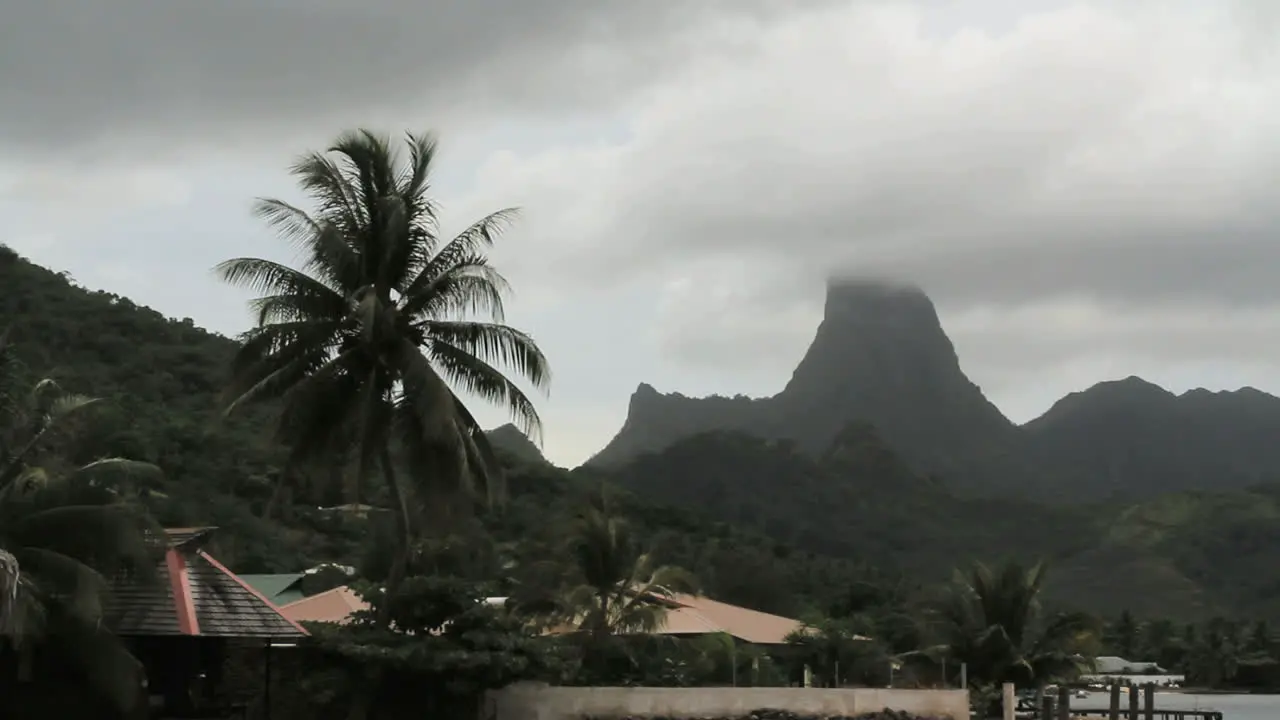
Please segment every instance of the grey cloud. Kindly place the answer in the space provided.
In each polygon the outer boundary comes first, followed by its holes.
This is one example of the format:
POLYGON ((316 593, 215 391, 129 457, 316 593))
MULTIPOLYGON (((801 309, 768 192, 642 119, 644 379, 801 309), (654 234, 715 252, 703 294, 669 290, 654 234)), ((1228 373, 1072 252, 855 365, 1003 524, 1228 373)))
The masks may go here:
POLYGON ((151 151, 160 153, 171 140, 250 143, 256 133, 298 131, 330 122, 360 122, 384 112, 430 114, 424 121, 437 125, 444 118, 475 120, 478 110, 559 113, 615 98, 663 71, 695 37, 688 30, 732 6, 734 12, 772 14, 782 9, 774 0, 657 0, 641 3, 618 0, 469 0, 340 2, 336 0, 121 0, 117 2, 3 0, 0 4, 0 96, 6 111, 0 117, 0 143, 8 152, 53 153, 98 141, 150 141, 151 151))
MULTIPOLYGON (((712 51, 692 63, 683 76, 660 84, 637 114, 633 138, 590 157, 550 151, 505 166, 508 175, 526 180, 496 187, 549 208, 573 207, 573 214, 548 221, 549 236, 598 238, 599 247, 579 261, 594 260, 598 283, 621 273, 679 274, 689 258, 752 257, 767 278, 784 268, 816 278, 839 268, 918 281, 947 305, 1033 302, 1047 297, 1085 295, 1130 305, 1204 299, 1254 307, 1275 301, 1274 268, 1280 266, 1280 217, 1273 198, 1280 183, 1280 146, 1273 129, 1280 120, 1280 55, 1252 55, 1245 39, 1262 30, 1245 11, 1263 4, 1151 3, 1081 4, 1028 14, 992 33, 976 21, 961 33, 925 32, 934 3, 913 6, 833 9, 789 17, 784 28, 765 28, 729 63, 712 51)), ((1004 6, 999 2, 963 4, 980 14, 1004 6)))

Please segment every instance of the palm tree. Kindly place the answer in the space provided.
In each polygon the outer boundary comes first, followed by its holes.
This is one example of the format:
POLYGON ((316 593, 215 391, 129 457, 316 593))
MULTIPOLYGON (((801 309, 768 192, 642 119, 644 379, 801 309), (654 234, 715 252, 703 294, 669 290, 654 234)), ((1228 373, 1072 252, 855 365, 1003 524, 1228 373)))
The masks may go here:
POLYGON ((934 627, 942 643, 924 652, 935 659, 946 659, 954 665, 967 663, 969 678, 974 685, 989 686, 1010 682, 1026 687, 1037 687, 1053 681, 1069 679, 1088 669, 1090 661, 1080 653, 1098 630, 1096 620, 1082 613, 1065 613, 1048 616, 1042 610, 1040 595, 1045 578, 1045 567, 1042 562, 1027 568, 1011 561, 996 570, 978 562, 966 571, 957 571, 950 587, 933 612, 934 627))
POLYGON ((38 381, 24 403, 21 394, 8 390, 16 384, 11 347, 0 341, 0 396, 8 399, 0 419, 0 567, 0 654, 18 658, 22 666, 30 663, 33 648, 40 647, 62 665, 79 669, 84 679, 117 707, 124 707, 135 698, 137 663, 103 626, 103 612, 109 596, 109 577, 121 572, 144 576, 153 569, 154 556, 146 541, 146 531, 152 527, 144 514, 121 502, 113 481, 142 473, 159 474, 155 466, 116 458, 101 460, 59 475, 30 463, 37 442, 61 420, 95 401, 61 392, 51 380, 38 381))
POLYGON ((516 211, 509 209, 491 213, 446 242, 439 238, 436 205, 427 195, 437 145, 431 135, 407 135, 408 159, 400 158, 387 138, 363 130, 342 135, 327 152, 306 154, 291 170, 315 207, 312 214, 278 199, 260 199, 254 212, 303 252, 298 268, 258 258, 235 258, 217 266, 223 280, 261 294, 252 304, 257 325, 243 336, 227 395, 227 413, 255 401, 282 400, 277 432, 297 463, 353 456, 356 469, 346 489, 351 501, 379 467, 394 510, 400 546, 389 583, 393 589, 403 573, 418 513, 424 509, 446 515, 458 500, 496 491, 499 467, 485 435, 459 394, 469 394, 506 408, 523 431, 539 443, 542 423, 532 402, 501 368, 543 391, 551 380, 547 360, 529 335, 503 324, 503 297, 508 287, 485 253, 516 211), (397 461, 408 467, 405 474, 396 473, 397 461))
POLYGON ((580 631, 584 632, 590 642, 597 643, 612 635, 651 633, 663 627, 669 607, 662 600, 675 592, 691 592, 697 583, 686 570, 675 566, 657 565, 653 556, 641 550, 629 523, 614 511, 613 505, 606 493, 602 492, 579 510, 570 546, 580 583, 566 595, 565 608, 580 631))

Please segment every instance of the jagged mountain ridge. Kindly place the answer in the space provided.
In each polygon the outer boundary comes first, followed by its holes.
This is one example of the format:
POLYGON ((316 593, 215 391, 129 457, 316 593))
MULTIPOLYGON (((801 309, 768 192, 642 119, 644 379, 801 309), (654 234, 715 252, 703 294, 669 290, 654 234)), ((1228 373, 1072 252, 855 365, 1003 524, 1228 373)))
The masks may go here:
POLYGON ((645 383, 631 397, 627 420, 617 437, 587 463, 603 467, 617 466, 641 453, 658 450, 689 434, 713 430, 739 430, 767 438, 789 438, 811 453, 820 452, 845 425, 857 421, 872 421, 892 446, 928 472, 953 468, 958 458, 967 457, 977 447, 995 453, 1014 439, 1016 427, 969 381, 928 297, 915 287, 858 280, 832 280, 828 286, 824 318, 809 349, 783 390, 770 398, 732 397, 692 398, 677 394, 662 395, 645 383), (920 405, 931 408, 928 413, 914 411, 920 405))
POLYGON ((1230 392, 1190 391, 1179 396, 1137 378, 1105 383, 1065 397, 1040 417, 1020 427, 1011 422, 968 379, 927 295, 918 288, 878 280, 830 280, 824 317, 807 352, 783 390, 770 398, 696 398, 659 392, 644 383, 633 393, 624 427, 588 464, 599 467, 618 467, 643 454, 658 451, 691 434, 728 429, 771 439, 790 439, 809 454, 820 452, 844 424, 860 421, 875 425, 888 444, 919 471, 940 475, 960 489, 986 494, 1009 491, 1032 497, 1142 496, 1157 492, 1209 488, 1240 488, 1280 477, 1280 399, 1251 388, 1230 392))

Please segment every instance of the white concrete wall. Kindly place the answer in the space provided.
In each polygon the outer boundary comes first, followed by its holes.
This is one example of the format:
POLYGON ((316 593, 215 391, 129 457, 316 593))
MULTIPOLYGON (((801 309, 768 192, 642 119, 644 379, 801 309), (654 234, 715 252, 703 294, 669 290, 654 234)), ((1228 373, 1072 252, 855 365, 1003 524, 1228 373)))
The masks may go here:
POLYGON ((530 684, 519 684, 488 694, 480 720, 579 720, 586 717, 660 716, 670 718, 737 717, 759 709, 782 709, 804 714, 853 716, 888 709, 906 711, 925 716, 968 720, 968 692, 963 690, 773 688, 688 688, 558 687, 530 684))

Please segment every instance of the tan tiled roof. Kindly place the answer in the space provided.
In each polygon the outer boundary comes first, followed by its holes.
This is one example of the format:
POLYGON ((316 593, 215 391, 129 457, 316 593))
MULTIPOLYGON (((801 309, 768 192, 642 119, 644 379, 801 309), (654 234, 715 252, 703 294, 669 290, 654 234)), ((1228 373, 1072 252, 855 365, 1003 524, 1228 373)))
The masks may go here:
POLYGON ((290 638, 305 635, 306 631, 294 622, 284 617, 275 606, 200 548, 212 528, 184 528, 167 531, 168 547, 158 565, 156 583, 143 583, 123 578, 116 578, 106 614, 107 624, 121 636, 181 635, 250 638, 290 638))
POLYGON ((674 605, 667 613, 664 625, 658 632, 662 634, 679 635, 725 633, 743 641, 756 644, 785 644, 787 636, 803 628, 803 623, 797 620, 761 612, 717 601, 707 597, 682 594, 673 594, 664 598, 674 605))
POLYGON ((348 587, 342 586, 280 606, 281 615, 294 622, 327 622, 345 624, 350 621, 350 617, 353 613, 369 609, 369 605, 348 587))
MULTIPOLYGON (((660 603, 668 608, 662 625, 654 634, 682 636, 724 633, 743 641, 755 644, 786 644, 788 634, 803 630, 805 626, 801 621, 761 612, 717 601, 707 597, 683 594, 651 595, 652 602, 660 603)), ((567 625, 549 629, 548 634, 576 633, 577 627, 567 625)))

